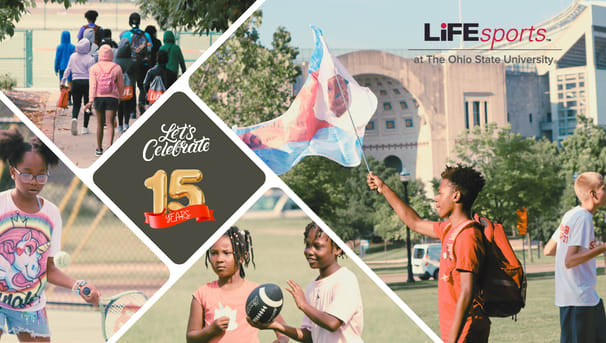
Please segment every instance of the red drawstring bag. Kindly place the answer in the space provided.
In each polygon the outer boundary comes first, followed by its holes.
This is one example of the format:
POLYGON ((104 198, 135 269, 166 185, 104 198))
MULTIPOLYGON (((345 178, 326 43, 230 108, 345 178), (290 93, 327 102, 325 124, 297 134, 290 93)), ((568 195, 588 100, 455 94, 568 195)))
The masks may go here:
POLYGON ((61 87, 61 90, 60 95, 57 102, 57 108, 62 108, 66 109, 68 106, 69 93, 69 89, 66 87, 61 87))
POLYGON ((127 73, 124 73, 124 89, 122 94, 120 98, 120 101, 127 101, 131 99, 132 99, 134 90, 133 87, 131 80, 127 73))

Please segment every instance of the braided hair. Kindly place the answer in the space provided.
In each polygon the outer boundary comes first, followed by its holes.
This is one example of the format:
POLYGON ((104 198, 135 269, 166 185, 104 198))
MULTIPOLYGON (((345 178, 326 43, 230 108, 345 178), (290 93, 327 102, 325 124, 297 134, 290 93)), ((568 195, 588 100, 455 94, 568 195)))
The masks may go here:
POLYGON ((336 249, 341 249, 341 253, 337 256, 340 257, 344 257, 344 251, 327 235, 324 232, 316 223, 312 221, 305 227, 304 238, 304 242, 306 241, 308 237, 310 232, 315 229, 315 233, 314 238, 315 239, 319 238, 322 234, 326 235, 327 239, 329 239, 331 243, 331 246, 336 249))
MULTIPOLYGON (((235 262, 239 264, 239 271, 240 277, 245 278, 245 272, 243 266, 247 267, 251 261, 254 267, 256 267, 254 260, 254 255, 252 239, 250 232, 247 230, 240 231, 239 227, 233 226, 222 236, 227 236, 230 240, 234 256, 235 262), (243 260, 242 264, 240 264, 240 260, 243 260)), ((205 265, 208 269, 208 263, 210 259, 210 249, 206 251, 205 265)))
POLYGON ((26 142, 22 134, 16 127, 10 130, 0 130, 0 157, 3 161, 8 162, 11 166, 16 167, 23 159, 26 152, 39 152, 48 166, 56 166, 59 161, 58 157, 41 141, 36 137, 31 138, 29 142, 26 142))

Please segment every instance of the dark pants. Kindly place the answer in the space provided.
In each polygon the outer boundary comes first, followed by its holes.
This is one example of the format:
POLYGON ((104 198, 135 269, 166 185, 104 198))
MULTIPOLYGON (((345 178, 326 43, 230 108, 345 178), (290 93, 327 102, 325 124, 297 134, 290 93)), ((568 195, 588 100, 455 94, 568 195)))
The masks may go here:
POLYGON ((129 100, 120 102, 118 110, 118 124, 121 125, 126 124, 128 126, 131 113, 136 113, 136 99, 134 96, 129 100))
POLYGON ((561 343, 583 343, 606 342, 606 317, 602 298, 596 306, 572 306, 560 307, 561 343))
MULTIPOLYGON (((137 65, 136 80, 136 88, 138 88, 139 92, 138 99, 138 103, 139 107, 144 106, 146 103, 146 95, 143 84, 147 72, 150 68, 149 66, 141 65, 137 65)), ((133 94, 137 94, 135 92, 135 84, 133 84, 133 94)))
MULTIPOLYGON (((82 99, 84 99, 84 104, 88 103, 89 99, 89 79, 78 79, 72 81, 72 93, 73 99, 72 118, 78 118, 79 113, 82 103, 82 99)), ((90 114, 86 112, 84 114, 84 127, 87 128, 88 126, 90 114)))

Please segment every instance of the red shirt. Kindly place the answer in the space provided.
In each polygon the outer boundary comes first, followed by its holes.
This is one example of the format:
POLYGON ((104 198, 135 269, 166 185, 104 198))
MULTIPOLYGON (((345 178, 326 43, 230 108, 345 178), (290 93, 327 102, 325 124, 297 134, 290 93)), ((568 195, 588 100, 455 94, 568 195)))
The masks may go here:
POLYGON ((482 312, 481 307, 482 302, 480 297, 479 274, 485 254, 483 235, 478 225, 470 226, 462 230, 457 237, 453 245, 454 260, 449 259, 447 244, 451 228, 450 221, 434 222, 434 231, 441 241, 442 247, 440 261, 438 285, 438 298, 441 336, 443 340, 447 340, 455 313, 457 301, 461 292, 460 279, 461 272, 470 272, 474 274, 474 293, 472 297, 472 305, 462 323, 463 327, 458 341, 462 342, 473 331, 477 331, 481 328, 489 327, 490 323, 487 316, 482 312))

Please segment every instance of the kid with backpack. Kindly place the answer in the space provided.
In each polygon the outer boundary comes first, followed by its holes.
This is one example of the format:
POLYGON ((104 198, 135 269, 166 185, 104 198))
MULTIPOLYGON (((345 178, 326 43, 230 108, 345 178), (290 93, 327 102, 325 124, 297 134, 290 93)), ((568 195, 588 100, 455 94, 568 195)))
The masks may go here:
POLYGON ((102 38, 102 33, 103 29, 95 23, 98 16, 98 12, 94 10, 88 10, 84 15, 88 22, 88 23, 80 28, 77 37, 79 41, 84 37, 84 31, 87 29, 92 29, 94 32, 94 39, 89 41, 99 46, 102 38))
POLYGON ((113 61, 121 67, 123 73, 125 85, 124 92, 121 97, 120 100, 118 112, 118 132, 121 133, 129 128, 129 119, 132 113, 136 112, 136 100, 134 96, 135 68, 134 63, 130 57, 130 46, 127 38, 123 38, 119 43, 117 51, 113 61))
POLYGON ((606 317, 603 302, 596 292, 596 257, 606 252, 606 245, 596 246, 593 222, 593 214, 601 207, 606 206, 606 189, 603 178, 599 173, 587 172, 578 176, 575 181, 574 188, 577 197, 582 204, 570 210, 563 216, 560 226, 551 239, 557 241, 555 279, 555 303, 560 309, 561 343, 577 343, 606 342, 606 317))
POLYGON ((440 261, 438 287, 438 295, 441 338, 446 342, 488 342, 490 327, 490 321, 483 309, 484 303, 480 290, 480 273, 485 261, 486 247, 481 225, 472 219, 471 206, 486 182, 480 173, 471 168, 459 165, 455 167, 447 167, 441 175, 442 179, 435 200, 438 215, 448 220, 444 222, 434 222, 421 219, 415 211, 401 200, 392 189, 371 172, 367 177, 367 182, 371 190, 376 190, 383 195, 404 223, 413 230, 423 235, 441 240, 442 250, 440 261), (452 236, 452 232, 457 232, 456 237, 452 236))
POLYGON ((134 61, 136 65, 136 84, 139 89, 138 104, 140 115, 145 111, 146 95, 143 89, 143 82, 147 72, 154 62, 151 59, 151 53, 153 46, 153 42, 149 34, 139 28, 141 19, 138 13, 135 12, 130 14, 129 19, 129 25, 131 29, 123 32, 120 36, 120 39, 124 38, 128 38, 131 51, 131 57, 134 61))
POLYGON ((115 117, 118 107, 119 99, 124 90, 124 80, 122 70, 118 64, 112 62, 113 57, 112 48, 108 45, 103 45, 99 51, 99 62, 90 69, 90 88, 89 95, 90 101, 86 106, 87 108, 93 105, 97 116, 97 144, 96 155, 99 156, 103 153, 102 145, 104 124, 107 118, 110 141, 110 147, 113 142, 115 125, 115 117))
POLYGON ((168 60, 168 53, 164 50, 160 50, 158 53, 158 62, 156 66, 148 71, 144 81, 144 90, 147 95, 147 100, 152 104, 176 81, 177 75, 166 67, 168 60))

